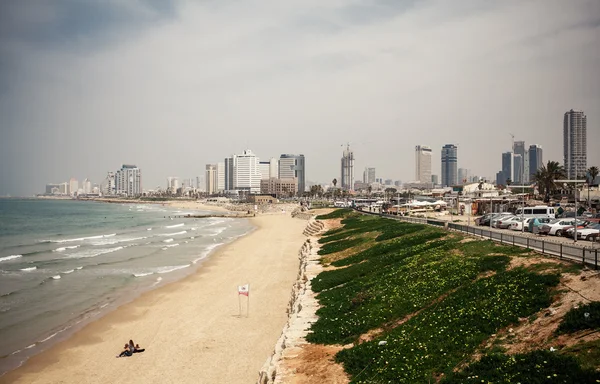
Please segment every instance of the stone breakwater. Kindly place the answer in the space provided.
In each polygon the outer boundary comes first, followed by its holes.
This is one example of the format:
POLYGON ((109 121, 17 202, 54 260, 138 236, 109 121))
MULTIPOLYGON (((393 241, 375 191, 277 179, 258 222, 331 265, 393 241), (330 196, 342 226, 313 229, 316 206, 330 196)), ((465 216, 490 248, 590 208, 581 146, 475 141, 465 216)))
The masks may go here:
POLYGON ((293 286, 290 301, 288 307, 288 320, 275 346, 273 354, 269 357, 259 372, 258 384, 277 384, 285 382, 286 377, 293 376, 294 372, 286 368, 285 360, 297 356, 302 345, 307 344, 305 338, 311 326, 317 319, 316 312, 319 307, 315 294, 311 288, 311 280, 319 274, 323 268, 320 262, 321 256, 317 254, 319 245, 315 237, 324 227, 323 223, 311 218, 303 234, 310 236, 303 244, 299 252, 300 265, 297 279, 293 286))

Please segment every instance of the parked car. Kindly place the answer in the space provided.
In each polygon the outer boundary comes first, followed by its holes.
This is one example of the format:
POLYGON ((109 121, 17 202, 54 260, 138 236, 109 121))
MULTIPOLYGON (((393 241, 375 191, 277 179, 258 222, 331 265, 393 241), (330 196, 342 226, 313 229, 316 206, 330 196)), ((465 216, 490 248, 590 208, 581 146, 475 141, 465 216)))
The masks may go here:
POLYGON ((509 216, 509 217, 502 219, 499 220, 496 224, 496 228, 504 229, 508 229, 511 225, 513 223, 517 222, 521 222, 521 217, 513 216, 509 216))
MULTIPOLYGON (((575 219, 556 219, 545 224, 540 227, 540 233, 545 234, 558 236, 562 236, 563 232, 571 226, 572 227, 575 223, 575 219)), ((578 224, 584 223, 582 221, 578 221, 578 224)))
MULTIPOLYGON (((600 223, 592 223, 584 228, 580 229, 578 227, 577 234, 577 239, 583 239, 591 241, 596 241, 600 236, 600 223)), ((567 229, 567 236, 574 238, 574 228, 567 229)))
POLYGON ((492 218, 492 221, 491 226, 495 228, 497 228, 497 226, 498 222, 509 218, 515 216, 511 213, 503 213, 499 215, 492 218))
POLYGON ((538 228, 545 224, 547 224, 554 219, 547 218, 531 218, 528 223, 527 227, 524 229, 529 232, 534 232, 534 228, 533 227, 535 223, 536 225, 536 219, 537 219, 537 226, 538 228))
POLYGON ((525 218, 521 221, 516 221, 512 222, 509 228, 512 230, 517 231, 529 231, 529 222, 535 219, 533 218, 525 218))
POLYGON ((490 224, 490 219, 498 216, 502 214, 500 213, 492 213, 490 214, 486 214, 483 216, 479 218, 475 221, 477 225, 485 226, 489 226, 490 224))

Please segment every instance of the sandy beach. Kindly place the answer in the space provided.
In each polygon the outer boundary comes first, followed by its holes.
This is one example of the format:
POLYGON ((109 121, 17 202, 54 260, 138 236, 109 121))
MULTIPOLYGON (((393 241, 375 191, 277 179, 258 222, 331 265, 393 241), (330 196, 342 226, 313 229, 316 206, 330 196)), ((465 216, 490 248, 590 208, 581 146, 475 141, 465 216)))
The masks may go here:
POLYGON ((291 218, 288 214, 261 215, 250 220, 258 227, 255 231, 219 249, 192 275, 182 280, 146 293, 85 327, 69 339, 30 359, 24 366, 1 377, 0 383, 110 383, 123 382, 148 383, 256 383, 259 370, 270 355, 287 319, 286 309, 299 266, 298 252, 305 238, 302 233, 307 221, 291 218), (239 317, 237 285, 250 283, 250 301, 249 316, 239 317), (147 350, 131 357, 114 358, 130 338, 147 350))

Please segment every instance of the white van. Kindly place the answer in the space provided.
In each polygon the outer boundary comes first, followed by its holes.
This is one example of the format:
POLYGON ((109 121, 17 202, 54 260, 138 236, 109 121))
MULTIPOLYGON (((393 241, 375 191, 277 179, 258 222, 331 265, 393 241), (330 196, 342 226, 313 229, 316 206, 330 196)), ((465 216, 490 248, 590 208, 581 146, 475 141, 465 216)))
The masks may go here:
MULTIPOLYGON (((525 207, 523 213, 523 218, 555 218, 555 208, 546 206, 536 206, 534 207, 525 207)), ((521 212, 523 208, 518 208, 514 216, 521 217, 521 212)))

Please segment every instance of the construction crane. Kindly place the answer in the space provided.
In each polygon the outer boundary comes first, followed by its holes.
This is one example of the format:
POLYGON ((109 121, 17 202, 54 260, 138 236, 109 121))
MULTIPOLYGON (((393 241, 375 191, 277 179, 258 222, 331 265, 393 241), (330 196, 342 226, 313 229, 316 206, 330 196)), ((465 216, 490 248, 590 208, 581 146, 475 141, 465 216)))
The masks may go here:
POLYGON ((514 141, 515 135, 511 133, 509 133, 510 137, 511 135, 512 141, 511 151, 514 152, 514 141))

